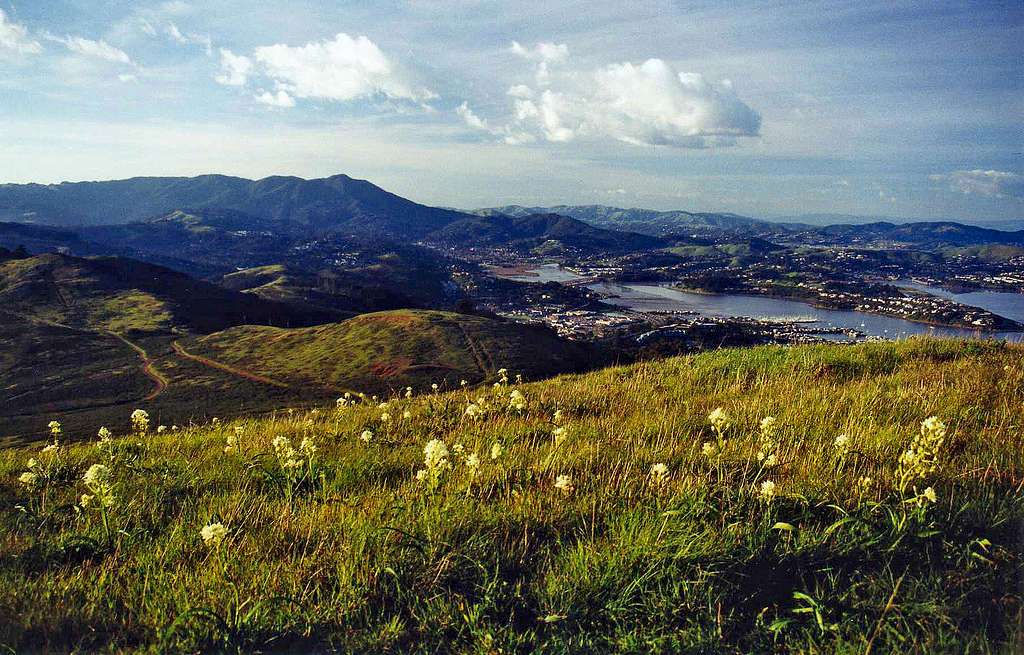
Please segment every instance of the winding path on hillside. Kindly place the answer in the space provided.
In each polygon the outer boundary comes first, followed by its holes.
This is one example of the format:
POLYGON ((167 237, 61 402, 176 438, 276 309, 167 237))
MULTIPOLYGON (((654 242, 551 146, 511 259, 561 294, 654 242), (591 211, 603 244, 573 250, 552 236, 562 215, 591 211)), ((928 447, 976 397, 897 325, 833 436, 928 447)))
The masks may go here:
POLYGON ((229 373, 247 380, 286 389, 292 387, 289 384, 260 375, 198 355, 189 352, 181 345, 179 341, 173 341, 172 346, 176 354, 205 366, 229 373))
POLYGON ((156 368, 153 360, 145 349, 131 341, 119 333, 107 331, 106 333, 120 340, 134 350, 143 360, 142 372, 156 384, 156 388, 142 400, 149 401, 154 399, 162 393, 170 385, 170 380, 156 368))
MULTIPOLYGON (((155 383, 155 389, 142 399, 148 401, 155 399, 168 387, 170 380, 156 368, 154 362, 145 349, 131 341, 120 333, 108 330, 82 328, 10 310, 0 310, 29 322, 69 330, 75 332, 113 337, 131 348, 142 360, 141 372, 155 383)), ((61 303, 68 302, 61 296, 61 303)))

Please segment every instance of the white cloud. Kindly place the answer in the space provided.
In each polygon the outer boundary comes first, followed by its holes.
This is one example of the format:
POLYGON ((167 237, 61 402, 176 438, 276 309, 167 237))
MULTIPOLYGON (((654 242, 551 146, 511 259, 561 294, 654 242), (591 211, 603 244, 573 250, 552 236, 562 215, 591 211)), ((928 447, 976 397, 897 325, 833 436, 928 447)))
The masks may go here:
POLYGON ((478 117, 469 107, 467 102, 463 102, 456 110, 456 112, 464 121, 469 127, 481 130, 490 131, 490 130, 485 121, 478 117))
POLYGON ((174 23, 170 23, 167 28, 167 32, 170 37, 175 41, 181 44, 185 45, 190 43, 189 39, 182 34, 179 29, 174 23))
POLYGON ((530 48, 525 47, 516 41, 513 41, 510 48, 512 53, 529 60, 544 62, 555 62, 562 61, 568 58, 569 52, 567 44, 557 44, 549 42, 541 42, 530 48))
POLYGON ((951 190, 965 194, 997 198, 1013 198, 1019 200, 1024 200, 1024 175, 1003 171, 975 169, 973 170, 960 170, 945 174, 938 174, 930 176, 931 180, 948 182, 951 190))
POLYGON ((517 98, 528 99, 534 97, 534 92, 530 87, 520 84, 510 87, 507 92, 507 95, 517 98))
POLYGON ((261 103, 269 106, 283 108, 295 107, 295 100, 289 94, 282 90, 278 90, 275 94, 268 91, 263 91, 255 96, 256 100, 261 103))
POLYGON ((221 72, 214 78, 219 84, 230 86, 244 86, 253 70, 253 62, 247 57, 240 55, 236 55, 228 49, 220 48, 221 64, 221 72))
POLYGON ((192 10, 192 6, 187 2, 180 0, 171 0, 161 4, 157 11, 164 14, 171 15, 182 15, 190 13, 192 10))
POLYGON ((4 11, 0 8, 0 51, 11 51, 21 54, 35 54, 43 51, 40 43, 29 36, 27 29, 23 26, 9 21, 4 11))
MULTIPOLYGON (((538 139, 563 143, 576 139, 612 139, 638 145, 696 148, 733 144, 736 137, 759 135, 761 117, 737 97, 729 79, 714 85, 699 74, 678 72, 662 59, 650 59, 638 65, 627 62, 609 65, 594 71, 569 71, 556 75, 550 73, 545 60, 540 62, 538 77, 546 77, 552 86, 541 91, 521 84, 511 87, 507 93, 512 97, 512 113, 503 127, 489 129, 492 133, 501 134, 507 143, 522 143, 538 139)), ((541 46, 529 51, 515 43, 515 49, 541 59, 541 46)))
POLYGON ((121 74, 117 76, 120 81, 125 83, 136 82, 138 78, 135 74, 121 74))
POLYGON ((102 40, 94 40, 71 36, 61 37, 47 36, 48 39, 62 44, 71 51, 84 56, 100 59, 111 62, 132 65, 133 63, 130 57, 122 50, 113 46, 102 40))
POLYGON ((204 35, 192 33, 186 34, 181 32, 174 22, 168 24, 166 31, 169 37, 176 42, 182 45, 197 45, 203 48, 207 55, 212 54, 213 45, 211 39, 208 35, 204 35))
POLYGON ((277 87, 293 97, 337 101, 347 101, 363 97, 381 96, 395 100, 424 101, 436 97, 430 90, 414 88, 398 71, 377 45, 365 36, 352 37, 340 32, 333 40, 309 43, 303 46, 293 47, 281 44, 256 48, 252 57, 260 66, 261 72, 274 81, 277 87))

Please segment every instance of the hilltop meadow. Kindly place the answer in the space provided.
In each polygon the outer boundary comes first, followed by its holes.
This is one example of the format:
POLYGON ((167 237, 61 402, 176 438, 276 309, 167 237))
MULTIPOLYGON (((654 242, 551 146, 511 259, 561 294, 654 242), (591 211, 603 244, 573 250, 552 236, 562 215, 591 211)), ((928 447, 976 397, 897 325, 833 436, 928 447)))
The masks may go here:
POLYGON ((282 407, 268 417, 158 426, 144 406, 114 424, 75 434, 54 414, 34 445, 0 450, 0 644, 11 652, 71 652, 774 653, 1008 653, 1021 651, 1024 536, 1024 348, 1000 342, 923 340, 899 342, 722 350, 529 383, 504 370, 478 386, 449 381, 378 398, 352 391, 313 410, 282 407))

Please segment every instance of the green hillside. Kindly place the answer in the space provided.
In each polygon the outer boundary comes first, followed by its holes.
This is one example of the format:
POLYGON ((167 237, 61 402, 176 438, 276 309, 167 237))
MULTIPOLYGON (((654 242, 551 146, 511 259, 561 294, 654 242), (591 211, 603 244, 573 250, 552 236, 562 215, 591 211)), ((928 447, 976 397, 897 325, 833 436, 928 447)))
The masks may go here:
POLYGON ((292 412, 284 404, 274 416, 155 433, 155 423, 116 428, 113 440, 65 446, 66 441, 95 434, 61 434, 61 446, 0 451, 0 618, 0 641, 8 650, 73 652, 772 653, 1020 653, 1024 543, 1024 349, 999 343, 917 340, 899 343, 728 350, 556 378, 545 382, 389 398, 386 408, 368 400, 292 412))
POLYGON ((234 292, 169 269, 135 260, 116 257, 83 258, 51 253, 20 259, 0 260, 0 305, 4 310, 40 320, 82 328, 114 331, 162 332, 177 329, 201 332, 209 332, 242 323, 288 325, 307 325, 332 319, 334 314, 265 300, 253 295, 234 292))
POLYGON ((433 311, 400 310, 366 314, 338 323, 298 329, 283 329, 253 326, 241 326, 191 340, 186 345, 189 352, 296 386, 321 386, 379 392, 411 386, 421 389, 435 382, 452 389, 465 380, 472 385, 495 377, 498 368, 512 368, 530 380, 568 371, 579 371, 599 365, 605 361, 591 346, 562 340, 546 329, 475 316, 433 311))

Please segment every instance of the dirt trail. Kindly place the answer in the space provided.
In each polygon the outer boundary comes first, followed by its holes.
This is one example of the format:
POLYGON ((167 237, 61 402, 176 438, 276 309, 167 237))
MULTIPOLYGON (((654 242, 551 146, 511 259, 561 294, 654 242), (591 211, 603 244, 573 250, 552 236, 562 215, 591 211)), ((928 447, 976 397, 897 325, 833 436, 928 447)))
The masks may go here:
POLYGON ((167 377, 157 370, 153 361, 145 349, 129 340, 121 334, 114 332, 104 332, 120 340, 133 349, 142 358, 143 362, 142 372, 155 382, 156 388, 142 400, 149 401, 154 399, 158 396, 168 387, 170 381, 167 377))
MULTIPOLYGON (((21 313, 7 310, 0 310, 27 321, 82 333, 103 335, 115 338, 122 342, 138 354, 142 360, 141 371, 155 383, 155 389, 142 399, 146 401, 152 400, 161 394, 170 383, 169 379, 157 370, 147 351, 140 346, 132 342, 122 335, 113 331, 82 328, 21 313)), ((62 291, 58 289, 58 293, 62 303, 67 304, 62 291)))
POLYGON ((281 388, 291 388, 291 385, 263 376, 256 374, 198 355, 189 352, 177 341, 173 341, 172 346, 176 354, 206 366, 220 370, 248 380, 281 388))
POLYGON ((468 346, 470 353, 485 379, 488 374, 488 369, 480 348, 472 338, 464 326, 460 324, 459 327, 468 346))

